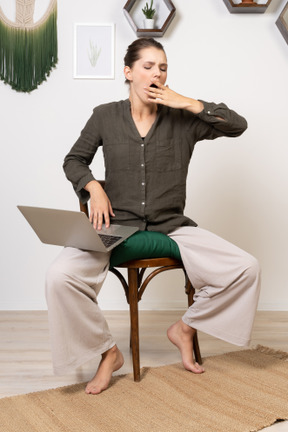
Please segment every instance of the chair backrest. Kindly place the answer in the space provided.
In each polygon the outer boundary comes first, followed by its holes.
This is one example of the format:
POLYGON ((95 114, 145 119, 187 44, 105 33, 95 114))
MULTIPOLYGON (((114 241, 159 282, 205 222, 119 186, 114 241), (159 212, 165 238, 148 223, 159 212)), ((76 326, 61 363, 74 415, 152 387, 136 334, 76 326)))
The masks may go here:
POLYGON ((87 203, 83 204, 79 199, 80 212, 81 211, 85 213, 88 218, 89 216, 88 204, 87 203))

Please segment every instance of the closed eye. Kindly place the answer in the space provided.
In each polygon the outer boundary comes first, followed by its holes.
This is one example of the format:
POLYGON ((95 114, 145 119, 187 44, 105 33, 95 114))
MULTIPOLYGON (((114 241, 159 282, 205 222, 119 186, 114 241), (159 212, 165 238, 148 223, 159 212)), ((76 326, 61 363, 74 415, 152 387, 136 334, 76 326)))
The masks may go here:
MULTIPOLYGON (((155 65, 155 63, 149 62, 148 62, 144 65, 144 69, 149 70, 155 65)), ((159 64, 159 69, 163 72, 167 72, 167 64, 161 64, 160 66, 159 64)))

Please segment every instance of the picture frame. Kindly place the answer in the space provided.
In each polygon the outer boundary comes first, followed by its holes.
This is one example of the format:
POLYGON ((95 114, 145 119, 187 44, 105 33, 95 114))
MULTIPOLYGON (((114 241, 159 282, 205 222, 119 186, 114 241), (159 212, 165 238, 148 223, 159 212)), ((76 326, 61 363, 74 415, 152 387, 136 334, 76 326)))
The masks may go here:
POLYGON ((286 42, 288 45, 288 0, 276 22, 276 24, 278 28, 286 42))
POLYGON ((114 69, 115 41, 115 28, 114 24, 82 23, 74 23, 74 54, 73 77, 76 79, 114 79, 115 70, 114 69))

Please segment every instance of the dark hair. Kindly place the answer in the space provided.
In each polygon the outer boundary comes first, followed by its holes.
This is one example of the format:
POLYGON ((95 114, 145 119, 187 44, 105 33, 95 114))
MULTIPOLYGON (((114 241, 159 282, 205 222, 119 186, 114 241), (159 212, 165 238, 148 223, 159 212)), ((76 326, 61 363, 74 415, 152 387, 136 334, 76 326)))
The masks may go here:
MULTIPOLYGON (((128 46, 126 54, 124 58, 124 66, 128 66, 132 68, 134 63, 140 58, 140 51, 143 49, 153 47, 157 49, 161 50, 165 53, 164 47, 161 43, 151 38, 144 37, 142 38, 137 39, 128 46)), ((129 79, 128 81, 126 78, 125 83, 129 83, 129 79)))

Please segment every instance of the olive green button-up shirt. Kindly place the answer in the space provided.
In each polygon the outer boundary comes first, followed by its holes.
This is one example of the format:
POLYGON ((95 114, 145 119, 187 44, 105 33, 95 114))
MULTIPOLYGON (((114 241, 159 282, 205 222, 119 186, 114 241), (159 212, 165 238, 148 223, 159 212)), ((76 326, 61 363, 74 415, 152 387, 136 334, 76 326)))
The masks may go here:
POLYGON ((140 230, 158 231, 166 234, 181 226, 198 226, 195 222, 183 214, 186 200, 186 181, 189 164, 195 144, 199 141, 206 139, 210 140, 222 136, 236 137, 242 134, 247 127, 246 120, 223 104, 208 103, 203 101, 204 110, 197 115, 185 110, 158 105, 157 118, 145 138, 140 136, 131 115, 129 99, 97 106, 81 133, 79 138, 65 158, 63 167, 67 177, 72 183, 75 191, 82 202, 89 200, 89 193, 83 188, 89 181, 100 178, 95 172, 95 178, 89 167, 99 146, 102 146, 105 164, 105 190, 111 202, 115 216, 110 222, 126 225, 138 226, 140 230))

